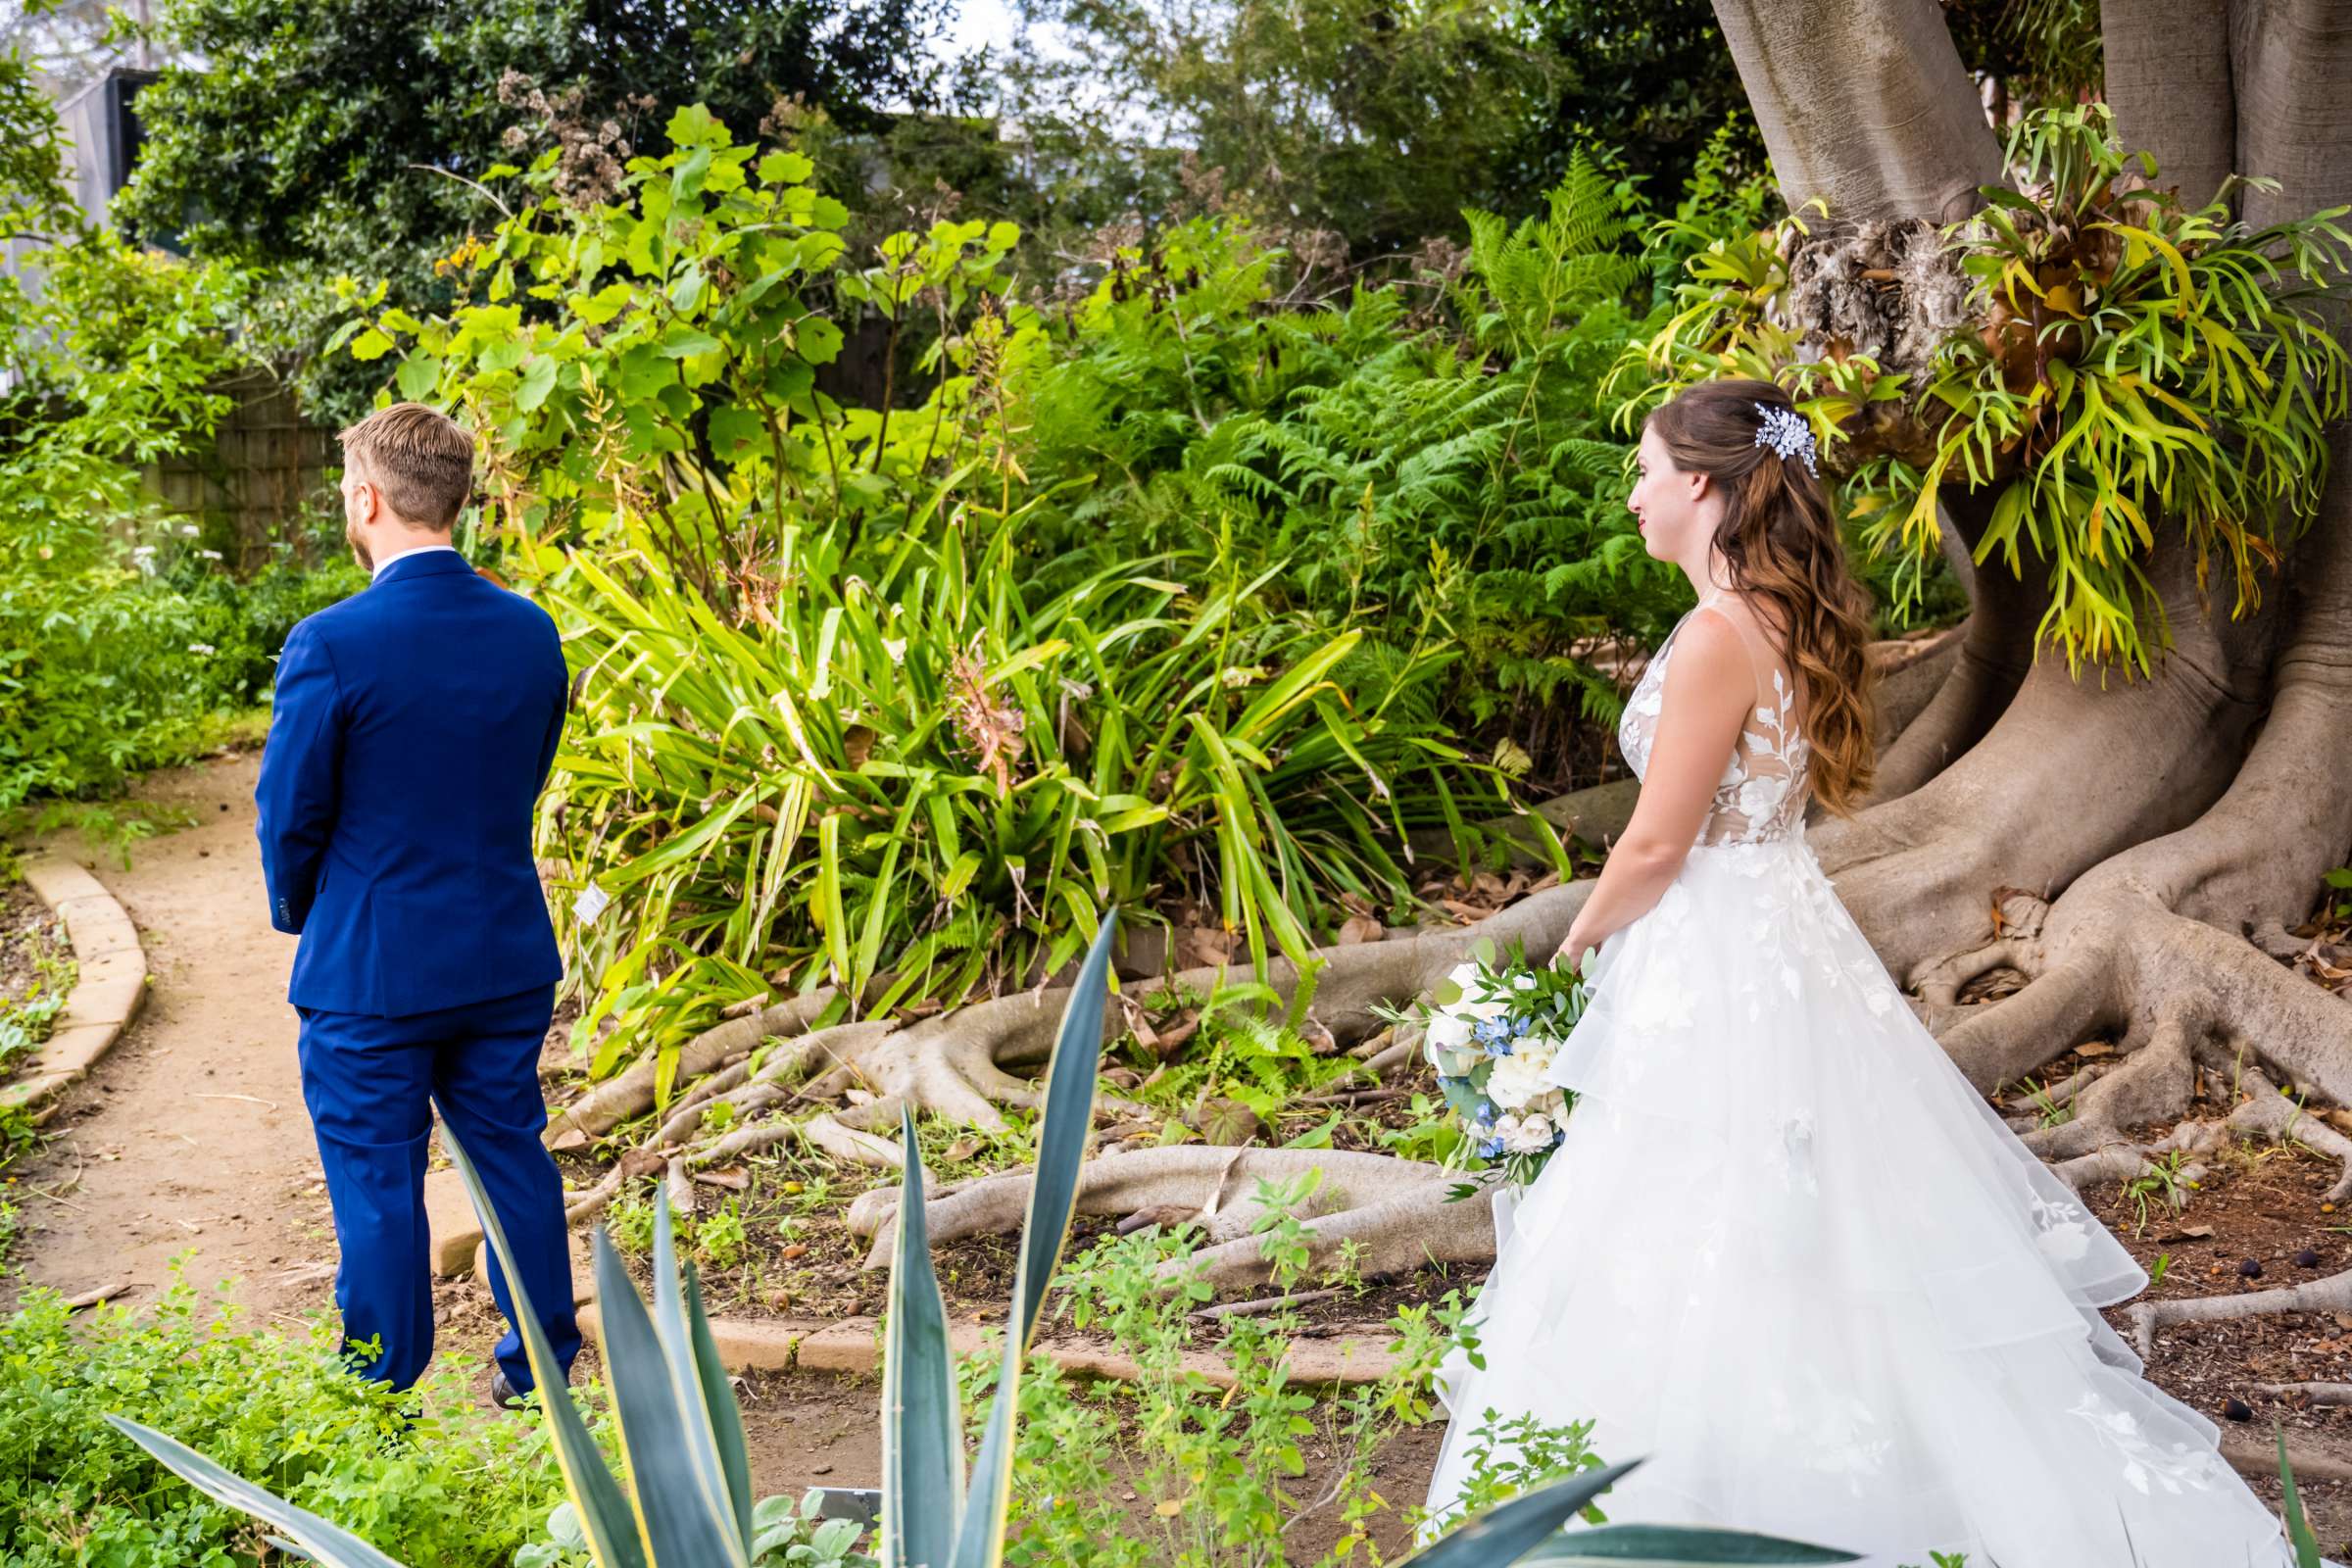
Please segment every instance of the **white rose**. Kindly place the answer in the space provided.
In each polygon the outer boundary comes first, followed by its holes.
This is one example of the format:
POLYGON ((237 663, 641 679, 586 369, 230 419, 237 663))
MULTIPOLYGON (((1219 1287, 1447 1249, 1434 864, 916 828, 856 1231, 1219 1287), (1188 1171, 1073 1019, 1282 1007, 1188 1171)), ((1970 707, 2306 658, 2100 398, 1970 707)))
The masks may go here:
POLYGON ((1549 1118, 1542 1112, 1532 1112, 1520 1118, 1506 1145, 1509 1152, 1533 1153, 1541 1152, 1549 1148, 1556 1130, 1549 1118))
POLYGON ((1540 1070, 1531 1066, 1523 1056, 1509 1055, 1497 1059, 1487 1082, 1486 1093, 1496 1104, 1515 1111, 1523 1109, 1545 1094, 1550 1087, 1540 1070))
POLYGON ((1457 1004, 1439 1010, 1431 1016, 1427 1026, 1426 1043, 1432 1052, 1463 1050, 1470 1045, 1472 1019, 1457 1004))
POLYGON ((1440 1051, 1433 1059, 1438 1071, 1447 1077, 1466 1077, 1475 1067, 1481 1058, 1481 1054, 1475 1051, 1440 1051))

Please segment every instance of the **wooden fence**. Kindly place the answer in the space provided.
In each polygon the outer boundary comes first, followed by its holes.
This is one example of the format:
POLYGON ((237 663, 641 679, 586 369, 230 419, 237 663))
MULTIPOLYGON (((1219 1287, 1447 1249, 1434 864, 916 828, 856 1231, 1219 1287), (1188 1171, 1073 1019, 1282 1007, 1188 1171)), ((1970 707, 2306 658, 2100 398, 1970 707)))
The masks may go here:
POLYGON ((216 388, 234 399, 234 406, 220 421, 211 450, 165 461, 148 468, 147 481, 171 512, 227 519, 234 542, 233 567, 242 573, 268 561, 274 541, 288 537, 303 514, 334 508, 335 496, 327 475, 342 465, 332 429, 304 421, 287 387, 271 375, 256 369, 233 378, 216 388))

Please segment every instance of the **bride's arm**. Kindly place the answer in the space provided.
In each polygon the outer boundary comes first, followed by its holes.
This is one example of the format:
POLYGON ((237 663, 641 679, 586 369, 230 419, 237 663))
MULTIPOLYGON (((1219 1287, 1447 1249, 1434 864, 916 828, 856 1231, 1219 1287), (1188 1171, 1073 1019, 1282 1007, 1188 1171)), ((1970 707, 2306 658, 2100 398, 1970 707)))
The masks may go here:
POLYGON ((1677 635, 1663 684, 1661 708, 1637 806, 1625 831, 1612 847, 1596 883, 1573 922, 1560 954, 1581 969, 1584 954, 1648 910, 1671 884, 1699 834, 1754 699, 1756 676, 1738 632, 1715 614, 1697 614, 1685 623, 1677 635))

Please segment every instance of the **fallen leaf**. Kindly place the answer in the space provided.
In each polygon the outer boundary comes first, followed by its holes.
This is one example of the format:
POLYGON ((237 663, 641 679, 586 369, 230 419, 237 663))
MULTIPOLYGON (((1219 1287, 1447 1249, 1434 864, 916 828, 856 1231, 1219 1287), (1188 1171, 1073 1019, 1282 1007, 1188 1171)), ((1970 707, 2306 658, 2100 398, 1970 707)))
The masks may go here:
POLYGON ((1385 928, 1379 920, 1365 915, 1351 915, 1341 924, 1337 933, 1337 946, 1349 946, 1382 941, 1385 928))

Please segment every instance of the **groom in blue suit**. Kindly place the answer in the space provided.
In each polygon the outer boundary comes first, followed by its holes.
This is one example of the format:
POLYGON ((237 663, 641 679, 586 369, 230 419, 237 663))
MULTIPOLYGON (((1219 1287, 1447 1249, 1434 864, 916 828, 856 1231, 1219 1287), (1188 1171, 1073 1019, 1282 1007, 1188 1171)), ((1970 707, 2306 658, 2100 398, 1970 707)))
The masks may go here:
MULTIPOLYGON (((406 1388, 420 1376, 432 1354, 433 1327, 423 1192, 432 1105, 476 1164, 547 1334, 566 1371, 578 1348, 561 1179, 540 1139, 547 1118, 536 1067, 563 966, 531 853, 533 813, 564 725, 568 681, 556 628, 543 610, 478 576, 451 545, 451 528, 470 495, 474 440, 463 426, 421 404, 382 409, 342 433, 347 537, 372 585, 293 628, 278 662, 273 710, 257 792, 258 830, 273 926, 300 936, 288 994, 299 1014, 302 1085, 321 1155, 340 1252, 335 1294, 348 1340, 379 1346, 361 1373, 406 1388)), ((491 1289, 511 1327, 496 1348, 490 1397, 511 1408, 534 1386, 503 1266, 492 1260, 491 1289)))

